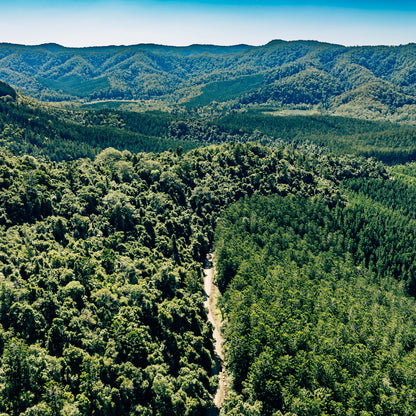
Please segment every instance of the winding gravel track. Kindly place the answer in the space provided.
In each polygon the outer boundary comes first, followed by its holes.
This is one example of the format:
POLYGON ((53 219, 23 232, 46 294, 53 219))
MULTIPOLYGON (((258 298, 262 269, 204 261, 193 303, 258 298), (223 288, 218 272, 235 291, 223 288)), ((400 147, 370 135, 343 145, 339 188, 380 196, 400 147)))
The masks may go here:
POLYGON ((208 319, 211 323, 213 327, 213 333, 215 353, 214 359, 215 361, 215 366, 211 375, 219 375, 219 385, 213 401, 213 405, 208 414, 208 416, 218 415, 227 392, 227 388, 223 352, 222 348, 223 340, 220 329, 221 321, 217 313, 216 306, 216 300, 219 294, 218 287, 215 285, 214 280, 213 254, 208 254, 206 264, 204 270, 204 289, 206 298, 204 304, 208 311, 208 319))

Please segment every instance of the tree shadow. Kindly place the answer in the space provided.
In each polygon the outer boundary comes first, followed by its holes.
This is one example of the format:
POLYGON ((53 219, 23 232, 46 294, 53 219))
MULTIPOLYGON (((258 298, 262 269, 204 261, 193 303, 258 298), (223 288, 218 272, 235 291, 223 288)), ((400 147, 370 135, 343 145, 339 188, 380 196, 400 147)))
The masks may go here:
POLYGON ((213 397, 213 401, 210 409, 206 411, 206 416, 219 416, 220 412, 220 409, 215 405, 214 400, 215 395, 220 385, 220 377, 219 379, 222 369, 222 361, 218 354, 214 352, 214 357, 213 355, 214 362, 214 366, 211 373, 212 376, 218 376, 218 384, 219 382, 217 389, 213 394, 212 399, 213 397))

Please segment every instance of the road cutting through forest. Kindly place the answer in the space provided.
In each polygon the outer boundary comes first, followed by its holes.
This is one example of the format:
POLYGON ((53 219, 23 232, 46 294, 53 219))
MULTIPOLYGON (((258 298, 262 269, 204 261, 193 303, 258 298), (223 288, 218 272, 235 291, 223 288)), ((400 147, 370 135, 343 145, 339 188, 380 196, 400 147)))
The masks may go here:
POLYGON ((212 375, 218 375, 219 379, 219 385, 213 400, 213 405, 208 413, 209 416, 218 415, 222 405, 227 393, 227 387, 223 351, 223 339, 220 328, 221 320, 217 313, 216 303, 219 293, 218 288, 214 282, 214 265, 213 261, 214 255, 210 253, 207 256, 206 264, 204 270, 204 290, 206 298, 204 304, 208 311, 208 319, 211 323, 213 327, 213 332, 215 355, 214 354, 215 366, 212 375))

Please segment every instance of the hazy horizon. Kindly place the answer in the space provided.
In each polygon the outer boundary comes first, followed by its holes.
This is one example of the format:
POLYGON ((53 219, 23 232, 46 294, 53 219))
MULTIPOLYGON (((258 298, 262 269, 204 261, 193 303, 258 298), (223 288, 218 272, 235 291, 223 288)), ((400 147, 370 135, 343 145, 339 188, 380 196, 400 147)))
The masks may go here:
POLYGON ((270 41, 260 44, 237 43, 231 44, 200 43, 194 43, 178 45, 149 42, 145 42, 126 44, 112 44, 92 45, 72 46, 68 46, 55 42, 47 42, 30 44, 10 42, 4 42, 0 41, 0 44, 7 44, 28 47, 38 47, 48 45, 56 45, 63 48, 70 49, 106 48, 109 47, 131 47, 143 45, 151 45, 176 48, 186 48, 194 46, 232 47, 243 45, 250 47, 261 47, 275 41, 292 42, 317 42, 319 43, 337 45, 348 47, 384 46, 389 47, 395 47, 404 46, 416 43, 416 42, 411 42, 399 44, 377 44, 373 45, 365 44, 347 45, 340 43, 321 41, 314 39, 271 39, 270 41))
POLYGON ((409 1, 392 2, 369 0, 340 0, 326 1, 300 0, 296 2, 264 0, 257 1, 249 0, 201 0, 197 1, 175 0, 93 0, 87 2, 80 0, 40 0, 35 3, 28 0, 2 1, 2 12, 0 18, 0 42, 29 45, 56 43, 66 47, 82 47, 130 45, 145 43, 173 46, 188 46, 192 44, 208 44, 222 46, 245 44, 256 46, 264 45, 275 39, 290 40, 313 40, 349 46, 374 45, 398 45, 416 42, 416 5, 409 1))

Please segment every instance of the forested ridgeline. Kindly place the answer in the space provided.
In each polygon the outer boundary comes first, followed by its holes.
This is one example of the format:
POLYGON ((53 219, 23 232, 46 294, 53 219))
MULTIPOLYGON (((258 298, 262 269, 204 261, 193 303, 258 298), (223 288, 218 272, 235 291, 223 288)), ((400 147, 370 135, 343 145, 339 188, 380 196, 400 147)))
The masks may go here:
POLYGON ((14 100, 16 97, 16 91, 11 86, 6 83, 2 81, 0 81, 0 98, 1 98, 3 102, 5 102, 11 99, 12 100, 14 100))
POLYGON ((139 45, 80 48, 67 48, 54 44, 31 46, 0 43, 0 77, 13 86, 38 99, 49 101, 77 101, 86 102, 108 100, 110 106, 126 101, 141 108, 147 105, 172 108, 185 107, 193 109, 217 107, 219 102, 221 109, 240 109, 254 105, 271 106, 277 109, 286 108, 304 108, 326 113, 366 118, 391 120, 416 123, 416 44, 395 46, 353 47, 310 41, 291 41, 276 40, 262 46, 239 45, 227 47, 209 45, 192 45, 188 47, 175 47, 143 44, 139 45))
POLYGON ((405 126, 388 122, 377 122, 343 117, 314 115, 306 116, 278 116, 258 111, 250 111, 243 113, 235 113, 213 119, 215 124, 220 131, 227 131, 230 136, 238 134, 242 137, 247 136, 270 142, 282 141, 296 146, 308 143, 324 148, 336 154, 352 154, 375 158, 388 164, 406 163, 415 159, 416 155, 416 128, 412 126, 405 126))
POLYGON ((157 111, 140 113, 106 109, 100 110, 66 109, 10 95, 16 93, 8 84, 3 84, 4 94, 3 98, 9 97, 0 103, 0 145, 18 155, 27 154, 56 161, 69 160, 85 157, 93 158, 101 151, 108 147, 135 152, 147 151, 160 152, 170 149, 181 152, 209 144, 256 141, 265 144, 278 144, 287 143, 296 147, 315 146, 314 151, 330 151, 339 155, 352 154, 375 158, 389 164, 402 163, 416 159, 416 127, 384 122, 374 122, 348 118, 329 116, 276 116, 257 111, 251 111, 220 116, 200 116, 191 112, 171 113, 157 111))
POLYGON ((0 145, 16 154, 22 155, 27 154, 56 161, 71 160, 86 157, 92 158, 105 148, 112 147, 122 150, 126 149, 132 152, 159 152, 171 149, 180 148, 185 151, 199 146, 198 141, 182 140, 167 137, 168 129, 170 120, 167 114, 157 113, 153 114, 125 113, 120 114, 106 111, 70 111, 56 108, 22 98, 23 99, 0 102, 0 145))
MULTIPOLYGON (((256 196, 241 200, 226 210, 218 221, 215 238, 218 283, 223 295, 219 302, 224 316, 225 357, 234 381, 234 393, 230 395, 220 414, 226 415, 393 415, 413 415, 415 410, 416 376, 413 364, 416 357, 415 247, 416 223, 413 214, 408 216, 399 206, 398 197, 389 191, 398 184, 398 191, 403 186, 398 178, 386 180, 384 189, 378 178, 361 180, 357 178, 345 182, 359 193, 350 192, 347 200, 331 206, 319 196, 308 198, 297 196, 256 196)), ((404 199, 403 206, 410 202, 404 199)))
POLYGON ((206 147, 185 153, 135 154, 110 148, 100 152, 93 161, 85 159, 69 162, 40 161, 30 156, 16 157, 1 151, 0 216, 0 411, 10 415, 199 415, 211 405, 210 392, 215 390, 216 380, 210 378, 213 352, 210 327, 207 322, 202 285, 202 262, 213 241, 213 232, 219 212, 240 198, 258 194, 296 194, 304 196, 319 195, 326 207, 337 207, 344 199, 337 186, 342 179, 356 177, 387 177, 386 169, 370 160, 310 155, 282 147, 270 148, 248 143, 206 147))

